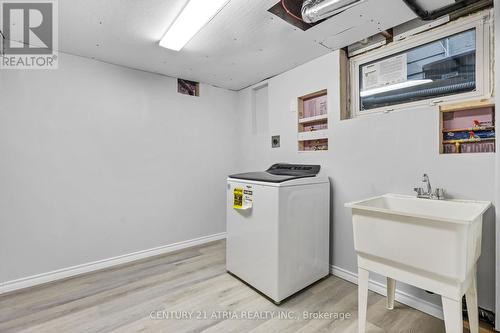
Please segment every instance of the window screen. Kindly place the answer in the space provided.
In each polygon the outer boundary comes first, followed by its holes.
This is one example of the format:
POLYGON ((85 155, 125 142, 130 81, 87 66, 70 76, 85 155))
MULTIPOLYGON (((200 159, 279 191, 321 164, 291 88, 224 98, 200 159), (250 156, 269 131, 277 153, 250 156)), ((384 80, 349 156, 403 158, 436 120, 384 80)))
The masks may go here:
POLYGON ((364 64, 359 67, 360 86, 360 112, 372 109, 465 92, 472 91, 476 89, 476 79, 475 75, 476 63, 476 39, 475 28, 443 38, 369 63, 364 64))

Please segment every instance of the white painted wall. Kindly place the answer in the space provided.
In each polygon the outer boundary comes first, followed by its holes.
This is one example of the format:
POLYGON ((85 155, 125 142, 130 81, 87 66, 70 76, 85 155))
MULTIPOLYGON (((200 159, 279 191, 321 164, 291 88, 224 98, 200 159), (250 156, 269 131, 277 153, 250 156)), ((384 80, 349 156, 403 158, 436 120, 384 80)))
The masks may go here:
POLYGON ((98 62, 83 58, 60 54, 60 69, 51 71, 0 71, 0 283, 36 274, 218 233, 225 231, 225 177, 234 169, 236 146, 234 142, 236 93, 206 85, 201 85, 201 97, 197 98, 178 94, 175 79, 98 62))
MULTIPOLYGON (((446 188, 449 196, 466 199, 495 200, 495 154, 459 155, 440 155, 438 151, 439 129, 438 108, 429 107, 340 121, 339 98, 339 52, 334 52, 268 80, 269 120, 267 133, 251 130, 251 87, 240 92, 238 106, 241 142, 239 171, 250 171, 261 170, 276 162, 307 163, 319 163, 331 179, 333 203, 332 210, 331 261, 333 265, 352 272, 357 272, 356 256, 354 250, 350 211, 342 205, 347 202, 389 192, 411 194, 414 186, 418 184, 424 172, 429 173, 432 185, 446 188), (297 152, 297 113, 291 111, 291 104, 296 102, 296 97, 328 88, 329 122, 329 152, 297 152), (281 148, 271 149, 270 135, 281 135, 281 148)), ((485 308, 494 310, 495 260, 494 212, 489 211, 484 222, 482 255, 479 265, 479 304, 485 308)), ((439 304, 440 298, 408 286, 401 286, 402 290, 428 301, 439 304)))
MULTIPOLYGON (((497 203, 496 212, 496 258, 500 258, 500 210, 497 203)), ((500 203, 500 153, 497 153, 496 156, 496 202, 500 203)), ((495 61, 495 93, 496 105, 500 105, 500 99, 498 93, 498 88, 500 84, 500 61, 495 61)), ((496 309, 500 309, 500 265, 498 260, 496 260, 496 293, 495 291, 496 299, 496 309)), ((494 30, 494 35, 495 55, 500 55, 500 25, 495 21, 494 30)), ((500 18, 500 0, 494 0, 494 17, 500 18)), ((496 106, 495 113, 495 119, 500 119, 500 109, 496 106)), ((500 140, 496 140, 496 151, 500 152, 500 140)), ((500 320, 496 319, 496 330, 500 332, 500 320)), ((499 318, 498 313, 496 318, 499 318)))
MULTIPOLYGON (((331 261, 334 266, 356 273, 356 258, 353 248, 350 212, 342 206, 345 202, 387 192, 409 193, 424 171, 429 173, 434 186, 444 186, 453 197, 492 200, 500 193, 499 167, 495 168, 495 156, 491 154, 444 156, 438 154, 438 110, 431 107, 341 121, 338 100, 338 53, 334 52, 269 80, 265 96, 257 100, 268 100, 268 108, 259 108, 255 114, 269 119, 253 119, 251 89, 242 90, 239 94, 205 85, 201 86, 201 98, 177 95, 175 79, 97 62, 87 59, 61 54, 59 71, 0 71, 0 274, 0 283, 24 277, 225 231, 225 176, 231 172, 261 170, 275 162, 320 163, 332 180, 332 210, 331 261), (298 153, 296 139, 296 112, 289 110, 296 97, 326 88, 329 92, 330 151, 298 153), (281 134, 281 148, 271 149, 270 135, 281 134)), ((483 252, 479 267, 479 302, 482 307, 494 310, 495 264, 494 212, 489 212, 483 227, 483 252)), ((439 298, 403 285, 405 291, 439 304, 439 298)))

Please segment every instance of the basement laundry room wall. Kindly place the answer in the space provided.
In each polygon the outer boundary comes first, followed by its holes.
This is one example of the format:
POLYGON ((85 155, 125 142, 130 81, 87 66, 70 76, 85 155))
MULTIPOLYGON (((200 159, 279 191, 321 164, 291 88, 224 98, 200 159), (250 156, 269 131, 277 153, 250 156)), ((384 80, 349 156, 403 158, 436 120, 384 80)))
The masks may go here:
POLYGON ((223 237, 225 230, 225 178, 235 167, 235 111, 237 93, 202 84, 200 98, 178 94, 176 79, 117 66, 66 54, 60 54, 59 70, 4 70, 0 72, 0 284, 22 278, 207 236, 223 237))
MULTIPOLYGON (((496 203, 500 202, 500 154, 496 153, 496 203)), ((500 265, 497 264, 496 271, 496 309, 500 309, 500 265)), ((495 24, 494 29, 494 36, 495 54, 500 54, 500 24, 495 24)), ((495 61, 495 87, 500 87, 500 61, 495 61)), ((497 228, 496 233, 496 258, 500 258, 500 228, 497 228)), ((495 17, 500 17, 500 0, 494 0, 494 13, 495 17)), ((496 211, 496 226, 500 225, 500 210, 497 204, 496 211)), ((496 107, 495 119, 500 119, 500 109, 496 107)), ((495 329, 500 332, 500 320, 497 319, 495 329)), ((496 151, 500 152, 500 141, 496 140, 496 151)), ((496 104, 500 103, 500 99, 497 93, 495 99, 496 104)), ((498 314, 496 318, 499 318, 498 314)), ((495 261, 498 263, 498 260, 495 261)))
MULTIPOLYGON (((333 273, 355 281, 357 274, 357 262, 354 250, 350 210, 344 207, 344 203, 386 193, 414 194, 413 189, 420 181, 423 173, 429 173, 432 186, 445 187, 449 196, 457 198, 495 201, 495 154, 440 155, 438 138, 439 128, 439 116, 437 107, 427 107, 384 114, 377 114, 340 121, 339 90, 339 52, 335 51, 266 81, 268 107, 263 111, 255 109, 255 89, 263 84, 240 91, 238 105, 241 144, 238 171, 261 170, 276 162, 286 162, 320 164, 330 178, 332 186, 331 237, 331 261, 333 273), (328 89, 328 151, 297 152, 297 113, 296 109, 297 98, 324 89, 328 89), (281 148, 271 148, 272 135, 281 135, 281 148), (260 124, 266 124, 263 130, 256 128, 260 124), (258 117, 267 117, 265 122, 258 117)), ((483 247, 478 269, 479 305, 484 308, 494 311, 495 297, 495 217, 492 209, 487 212, 483 226, 483 247)), ((440 297, 409 286, 397 286, 406 302, 425 311, 440 315, 440 297)), ((385 279, 371 276, 375 283, 380 282, 385 283, 385 279)))

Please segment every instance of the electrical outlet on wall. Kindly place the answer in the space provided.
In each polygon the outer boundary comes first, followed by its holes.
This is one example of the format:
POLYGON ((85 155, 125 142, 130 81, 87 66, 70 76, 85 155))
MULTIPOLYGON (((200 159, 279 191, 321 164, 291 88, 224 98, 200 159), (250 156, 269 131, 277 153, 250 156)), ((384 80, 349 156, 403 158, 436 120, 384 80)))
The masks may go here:
POLYGON ((280 135, 274 135, 276 136, 272 136, 271 144, 272 142, 272 148, 279 148, 280 146, 280 135))

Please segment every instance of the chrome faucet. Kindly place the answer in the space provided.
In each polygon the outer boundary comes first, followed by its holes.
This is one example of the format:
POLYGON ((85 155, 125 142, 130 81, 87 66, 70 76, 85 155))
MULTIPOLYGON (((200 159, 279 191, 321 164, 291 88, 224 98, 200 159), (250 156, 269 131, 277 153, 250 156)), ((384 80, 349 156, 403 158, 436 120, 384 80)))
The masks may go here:
POLYGON ((436 188, 433 192, 429 177, 427 174, 423 174, 422 180, 423 181, 421 182, 426 184, 426 189, 419 187, 414 188, 414 190, 417 194, 417 198, 431 199, 438 200, 443 200, 444 198, 444 189, 442 188, 436 188))
POLYGON ((423 174, 422 181, 423 184, 424 182, 427 186, 427 191, 423 194, 425 195, 429 195, 429 197, 432 193, 432 189, 431 185, 430 180, 427 174, 423 174))

